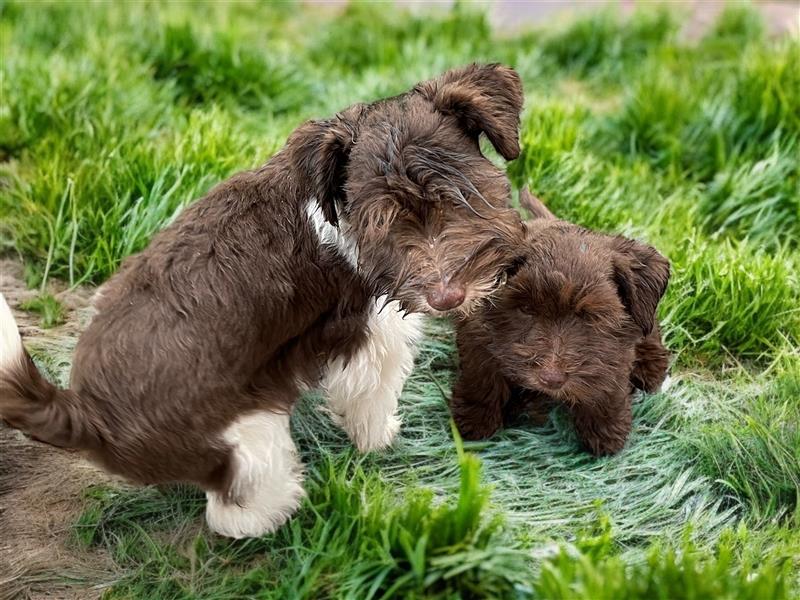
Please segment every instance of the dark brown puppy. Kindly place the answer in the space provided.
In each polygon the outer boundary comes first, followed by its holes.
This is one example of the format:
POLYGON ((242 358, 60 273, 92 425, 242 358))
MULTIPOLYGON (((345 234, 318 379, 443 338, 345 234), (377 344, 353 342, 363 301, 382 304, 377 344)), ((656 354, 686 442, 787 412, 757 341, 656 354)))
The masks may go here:
POLYGON ((563 403, 572 415, 580 439, 594 455, 617 453, 623 446, 631 430, 631 398, 633 387, 654 392, 664 380, 668 365, 668 353, 662 345, 655 311, 669 279, 669 262, 652 247, 623 237, 599 234, 554 218, 544 205, 523 190, 520 200, 537 218, 526 223, 525 261, 485 306, 457 325, 457 339, 460 358, 460 373, 454 389, 451 408, 461 434, 467 439, 487 438, 503 425, 503 412, 519 413, 525 407, 540 412, 555 402, 563 403))
POLYGON ((480 153, 478 137, 483 132, 507 160, 518 156, 518 126, 523 97, 518 75, 506 67, 472 65, 423 83, 401 96, 350 108, 330 120, 306 122, 291 135, 284 149, 260 169, 235 175, 188 208, 141 253, 130 258, 98 294, 97 314, 77 345, 69 390, 59 390, 41 376, 22 346, 8 305, 0 301, 0 416, 14 426, 49 444, 84 449, 107 469, 141 483, 188 481, 201 486, 208 494, 207 520, 216 531, 239 538, 274 530, 297 508, 302 494, 300 466, 289 431, 289 411, 302 389, 321 385, 327 393, 331 411, 362 451, 389 445, 397 428, 397 398, 412 364, 420 320, 403 313, 468 311, 475 301, 493 290, 524 235, 520 216, 508 208, 509 189, 505 175, 480 153))

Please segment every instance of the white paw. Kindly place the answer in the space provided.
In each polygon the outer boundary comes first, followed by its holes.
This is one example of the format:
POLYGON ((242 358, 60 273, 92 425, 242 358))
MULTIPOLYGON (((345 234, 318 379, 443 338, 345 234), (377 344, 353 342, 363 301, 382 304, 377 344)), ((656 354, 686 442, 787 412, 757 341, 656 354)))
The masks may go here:
POLYGON ((274 495, 261 494, 249 500, 244 500, 224 502, 220 494, 213 492, 207 492, 206 520, 210 528, 219 535, 238 539, 252 537, 259 537, 273 532, 289 520, 300 506, 305 493, 299 482, 291 481, 281 490, 273 490, 274 495))
POLYGON ((231 464, 232 476, 228 497, 218 492, 207 492, 206 518, 210 528, 221 535, 235 538, 256 537, 273 532, 282 525, 296 512, 304 497, 302 465, 298 457, 291 437, 288 414, 284 414, 262 411, 241 416, 224 431, 222 440, 232 448, 231 464))
POLYGON ((385 420, 381 426, 373 426, 368 429, 364 428, 356 428, 353 432, 349 432, 350 437, 353 442, 359 451, 363 453, 385 449, 391 446, 400 428, 401 420, 395 415, 390 415, 385 420))

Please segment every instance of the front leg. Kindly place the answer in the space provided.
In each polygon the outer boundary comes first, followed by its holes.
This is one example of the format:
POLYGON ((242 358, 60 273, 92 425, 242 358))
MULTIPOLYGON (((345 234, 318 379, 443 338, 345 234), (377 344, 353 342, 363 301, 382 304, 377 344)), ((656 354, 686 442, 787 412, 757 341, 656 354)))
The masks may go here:
POLYGON ((590 403, 581 403, 572 405, 570 409, 578 436, 584 445, 596 456, 615 454, 623 448, 631 431, 632 418, 631 403, 631 394, 622 391, 615 395, 611 394, 590 403))
POLYGON ((550 413, 556 403, 551 397, 540 392, 516 386, 512 386, 509 399, 504 409, 504 424, 507 426, 518 423, 523 416, 534 426, 540 427, 546 424, 550 413))
POLYGON ((508 383, 496 367, 492 356, 486 349, 482 339, 466 334, 461 327, 457 336, 460 366, 459 375, 454 387, 450 406, 452 415, 462 437, 467 440, 477 440, 490 437, 503 426, 503 410, 511 392, 508 383))
POLYGON ((408 376, 412 370, 418 341, 421 335, 422 319, 419 315, 404 315, 397 302, 390 302, 384 307, 384 298, 378 298, 375 302, 368 320, 366 340, 353 356, 338 358, 330 363, 322 387, 327 396, 328 404, 334 419, 346 432, 359 451, 366 452, 390 446, 401 424, 397 414, 398 399, 408 376))

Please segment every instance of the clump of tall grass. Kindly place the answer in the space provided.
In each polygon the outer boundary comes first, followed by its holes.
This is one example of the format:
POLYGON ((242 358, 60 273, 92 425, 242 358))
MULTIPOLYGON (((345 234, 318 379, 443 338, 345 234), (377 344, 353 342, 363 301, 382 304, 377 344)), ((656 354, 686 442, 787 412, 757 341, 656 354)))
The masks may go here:
POLYGON ((702 200, 703 223, 709 233, 724 232, 742 238, 749 237, 771 246, 785 242, 795 244, 800 235, 798 212, 800 188, 796 156, 800 135, 800 75, 792 66, 800 49, 797 42, 783 40, 769 48, 759 45, 745 47, 739 60, 722 63, 711 71, 699 61, 669 60, 656 59, 628 87, 622 107, 616 114, 609 115, 600 130, 600 146, 606 153, 611 149, 635 161, 645 160, 677 184, 686 178, 704 183, 707 189, 702 200), (774 229, 771 236, 765 232, 774 229))
POLYGON ((706 230, 716 235, 730 235, 739 239, 747 239, 759 245, 774 248, 784 242, 796 246, 800 241, 800 162, 797 158, 800 146, 794 144, 786 148, 775 147, 771 153, 760 160, 746 163, 738 167, 722 168, 707 186, 700 198, 699 209, 706 230))
POLYGON ((573 75, 583 77, 599 77, 607 82, 622 75, 627 70, 635 67, 647 57, 653 49, 669 41, 677 29, 673 14, 664 9, 648 11, 640 11, 624 21, 614 12, 604 12, 579 19, 562 31, 549 36, 544 40, 542 58, 553 69, 562 70, 573 75))
POLYGON ((524 555, 510 546, 499 517, 489 514, 489 490, 480 481, 480 463, 476 458, 459 450, 460 486, 455 498, 439 499, 429 490, 412 486, 400 500, 381 479, 348 462, 324 460, 313 468, 306 486, 309 494, 301 513, 275 534, 242 542, 221 541, 206 534, 194 534, 188 523, 198 515, 199 496, 187 489, 133 491, 120 494, 100 487, 91 493, 91 505, 79 520, 75 530, 83 543, 109 546, 120 566, 135 567, 111 592, 112 596, 128 594, 174 598, 189 597, 195 589, 213 590, 214 594, 230 597, 258 592, 268 598, 307 597, 324 592, 336 597, 382 598, 395 597, 455 597, 477 596, 509 597, 517 585, 522 585, 526 571, 524 555), (168 548, 146 532, 177 527, 184 533, 180 544, 168 548), (224 565, 239 565, 237 577, 229 577, 224 565), (156 573, 171 573, 166 579, 156 573))
POLYGON ((792 254, 786 250, 775 253, 768 253, 741 242, 723 241, 712 244, 689 232, 689 238, 683 243, 664 249, 672 261, 673 273, 667 294, 662 302, 661 311, 670 346, 678 353, 681 360, 688 358, 687 353, 694 354, 696 359, 711 365, 726 361, 730 356, 764 362, 780 354, 787 344, 796 347, 800 342, 800 286, 793 267, 792 254))
POLYGON ((63 324, 65 317, 65 313, 63 305, 53 296, 47 293, 43 293, 35 297, 20 304, 21 309, 39 314, 41 318, 40 323, 42 328, 47 329, 63 324))
POLYGON ((273 57, 277 52, 267 52, 244 45, 233 37, 219 32, 206 41, 188 22, 181 25, 167 24, 157 32, 153 39, 148 35, 138 44, 145 61, 150 64, 155 79, 171 86, 178 98, 190 104, 204 104, 214 102, 229 102, 249 109, 278 114, 299 110, 312 99, 310 85, 299 64, 291 65, 273 57))
POLYGON ((768 50, 760 46, 744 49, 741 60, 724 64, 715 72, 704 70, 700 64, 690 68, 654 62, 644 75, 633 82, 626 93, 626 99, 618 115, 612 116, 610 131, 620 151, 648 156, 655 166, 676 168, 682 174, 706 180, 732 160, 759 158, 764 149, 771 151, 774 142, 787 144, 795 141, 800 130, 800 120, 795 110, 800 103, 800 92, 796 92, 800 78, 792 67, 798 47, 796 42, 785 41, 768 50))
POLYGON ((438 68, 479 59, 492 52, 493 37, 486 14, 459 2, 453 10, 437 14, 398 13, 381 6, 364 3, 351 3, 337 20, 329 22, 309 46, 309 59, 314 65, 348 74, 372 70, 385 71, 402 65, 416 69, 421 65, 433 65, 438 68))
POLYGON ((628 565, 615 554, 607 538, 584 538, 561 549, 555 557, 544 563, 535 587, 536 597, 557 600, 616 600, 622 598, 633 600, 648 600, 654 598, 684 598, 688 600, 701 600, 707 598, 725 598, 747 600, 759 600, 763 598, 786 599, 791 598, 792 562, 788 557, 772 554, 766 562, 742 560, 737 548, 736 534, 728 530, 710 553, 706 548, 698 548, 687 535, 680 544, 662 542, 653 544, 648 551, 644 562, 628 565))
POLYGON ((653 185, 653 178, 646 165, 620 165, 593 152, 588 142, 592 125, 591 115, 585 108, 536 98, 523 121, 521 138, 522 152, 519 158, 506 166, 511 181, 518 187, 528 186, 560 217, 588 227, 606 231, 624 231, 631 222, 644 221, 644 214, 651 214, 661 203, 660 185, 653 185))
MULTIPOLYGON (((70 140, 59 137, 57 129, 48 133, 45 140, 31 150, 31 154, 56 150, 58 158, 51 162, 38 162, 28 169, 11 166, 9 176, 15 185, 0 196, 0 206, 8 216, 1 229, 14 246, 39 258, 42 271, 49 276, 61 277, 73 283, 79 281, 100 281, 115 271, 122 258, 144 247, 152 235, 172 219, 178 210, 207 191, 213 184, 236 168, 250 166, 261 158, 253 141, 242 135, 241 126, 218 110, 191 112, 180 131, 165 130, 153 136, 126 121, 114 126, 113 136, 84 141, 85 145, 98 151, 77 159, 69 152, 70 140)), ((262 157, 275 149, 262 147, 262 157)))
POLYGON ((765 33, 765 26, 761 13, 748 3, 738 3, 725 6, 710 29, 699 42, 704 51, 712 51, 716 55, 727 55, 750 43, 763 41, 765 33))
POLYGON ((720 418, 705 423, 688 440, 698 457, 701 470, 720 485, 721 489, 735 499, 744 503, 750 516, 760 522, 779 517, 790 516, 796 511, 800 500, 800 387, 800 363, 795 356, 787 365, 788 370, 779 371, 773 376, 751 385, 752 391, 741 395, 720 418))

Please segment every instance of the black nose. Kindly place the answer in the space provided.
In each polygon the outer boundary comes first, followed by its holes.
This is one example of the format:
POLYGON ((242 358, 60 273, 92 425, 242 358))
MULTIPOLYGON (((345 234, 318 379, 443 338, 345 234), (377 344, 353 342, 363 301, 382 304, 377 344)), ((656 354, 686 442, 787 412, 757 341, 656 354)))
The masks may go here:
POLYGON ((463 285, 454 283, 448 284, 440 283, 427 293, 426 299, 429 305, 436 310, 445 311, 456 308, 462 304, 465 298, 465 290, 463 285))
POLYGON ((544 369, 538 373, 538 379, 544 387, 551 389, 558 389, 562 387, 566 381, 567 377, 565 373, 556 369, 544 369))

